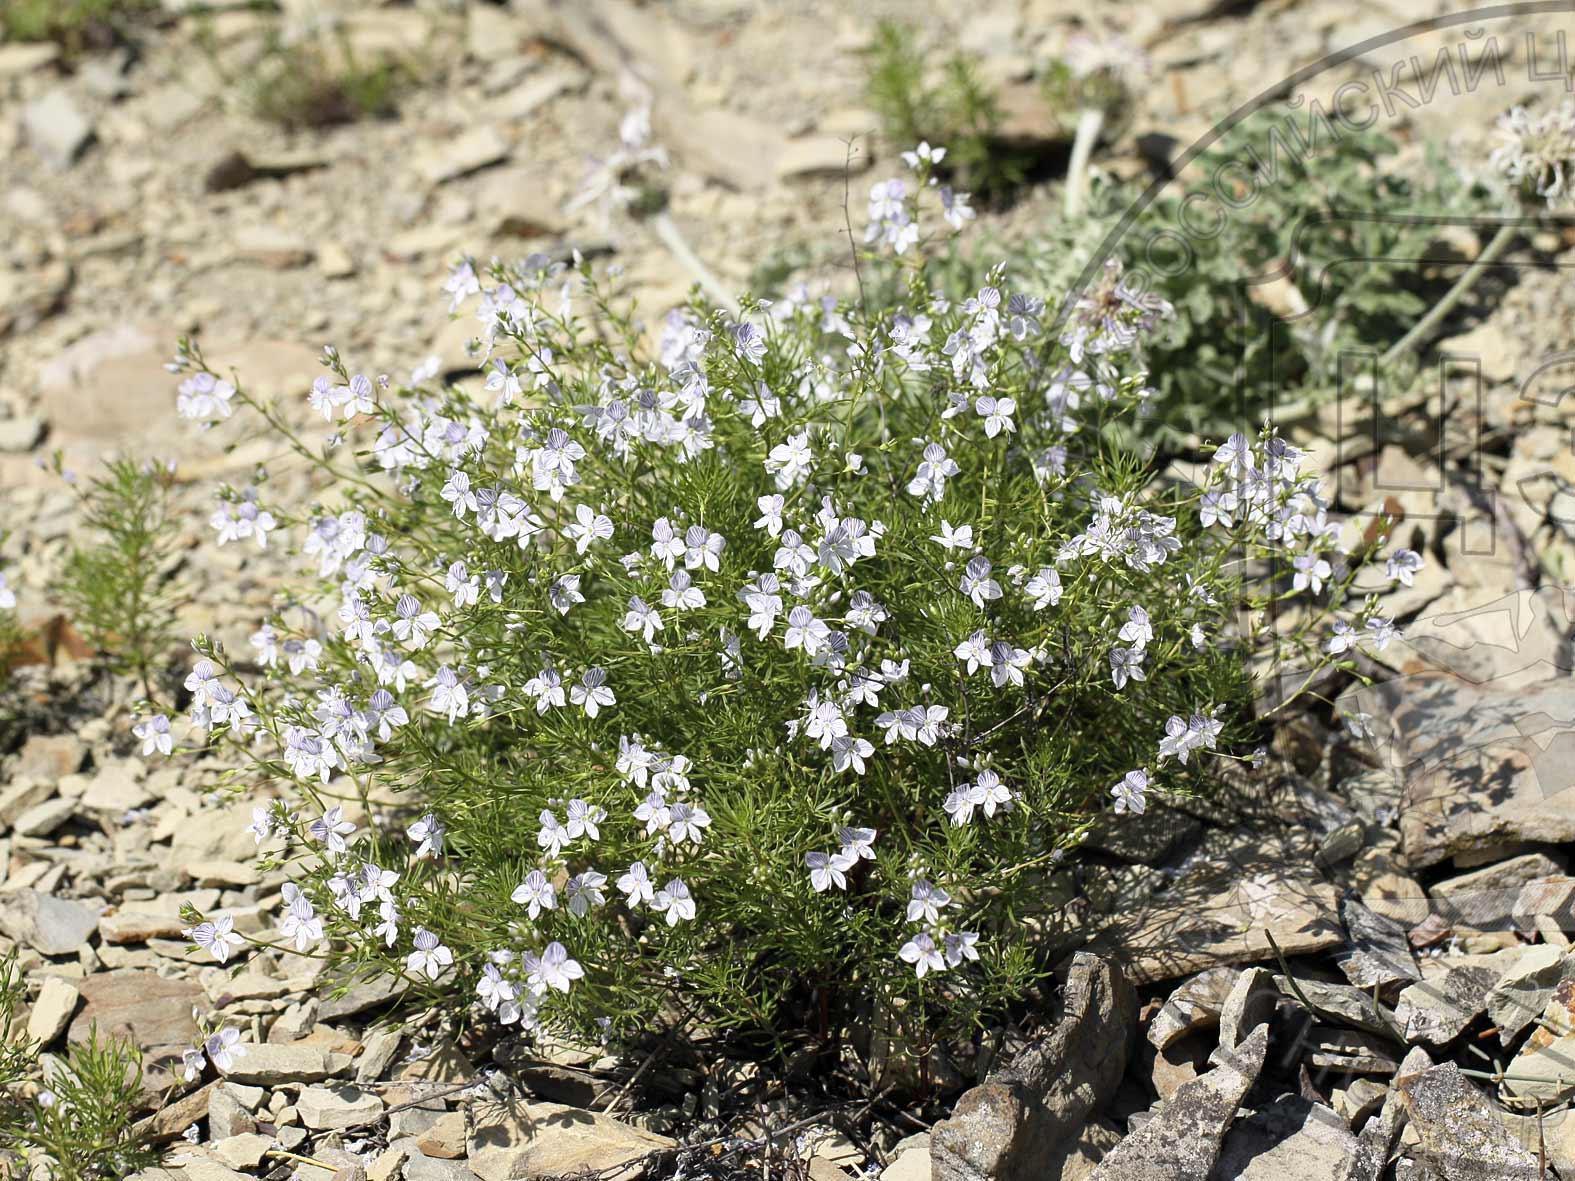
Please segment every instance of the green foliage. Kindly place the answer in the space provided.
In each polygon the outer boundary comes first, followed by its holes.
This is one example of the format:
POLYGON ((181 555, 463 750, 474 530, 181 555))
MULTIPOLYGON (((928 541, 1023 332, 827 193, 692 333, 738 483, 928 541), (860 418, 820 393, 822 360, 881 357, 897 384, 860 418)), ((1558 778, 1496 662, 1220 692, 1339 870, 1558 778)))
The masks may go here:
POLYGON ((246 104, 258 117, 292 131, 351 123, 366 118, 385 118, 395 114, 401 95, 419 80, 414 62, 381 59, 363 64, 354 57, 347 38, 341 37, 336 46, 326 46, 316 41, 271 45, 251 71, 237 81, 246 104))
POLYGON ((8 1176, 4 1154, 7 1148, 57 1181, 115 1181, 156 1163, 160 1154, 134 1131, 134 1113, 141 1107, 141 1056, 133 1043, 91 1030, 87 1041, 73 1043, 62 1058, 41 1061, 38 1044, 21 1035, 24 985, 14 954, 0 958, 0 1176, 8 1176))
POLYGON ((69 53, 107 45, 129 24, 159 11, 159 0, 0 0, 0 27, 5 39, 30 42, 56 41, 69 53))
POLYGON ((78 627, 115 670, 137 674, 150 698, 156 696, 153 683, 164 664, 174 637, 176 595, 170 581, 176 555, 175 530, 168 504, 169 472, 157 466, 119 457, 80 491, 84 530, 94 538, 93 543, 70 552, 57 593, 78 627))
MULTIPOLYGON (((262 775, 288 786, 265 839, 298 886, 280 936, 365 971, 397 971, 451 1009, 482 1002, 506 1022, 591 1035, 642 1036, 680 1011, 784 1045, 874 1020, 915 1053, 994 1018, 1049 968, 1022 931, 1061 855, 1140 778, 1172 797, 1207 791, 1219 759, 1245 758, 1257 742, 1248 662, 1268 639, 1316 669, 1329 662, 1317 628, 1336 609, 1360 628, 1377 608, 1352 589, 1369 555, 1317 567, 1319 601, 1282 634, 1267 635, 1263 607, 1293 595, 1271 565, 1312 512, 1293 452, 1243 438, 1192 487, 1162 482, 1140 452, 1109 446, 1110 432, 1150 401, 1141 353, 1165 309, 1121 298, 1114 272, 1065 340, 1043 334, 1043 304, 995 270, 969 299, 937 300, 922 227, 938 197, 923 170, 901 206, 881 213, 895 251, 863 259, 867 304, 795 298, 743 309, 742 323, 696 304, 650 339, 592 273, 535 258, 478 275, 468 261, 450 279, 457 305, 479 296, 478 330, 490 347, 486 383, 379 388, 330 351, 311 399, 346 443, 314 444, 244 388, 224 391, 339 489, 331 504, 265 507, 316 570, 254 639, 264 668, 255 676, 207 641, 194 678, 247 708, 208 719, 211 741, 236 741, 262 775), (846 853, 863 828, 875 832, 832 881, 816 884, 814 857, 846 853), (394 790, 410 803, 402 816, 379 815, 367 801, 394 790), (638 862, 656 896, 615 885, 638 862), (552 979, 551 956, 570 955, 584 977, 552 979), (932 883, 950 896, 932 913, 915 904, 932 883), (1009 794, 962 811, 989 783, 1009 794), (686 834, 679 806, 709 818, 686 834)), ((188 342, 179 355, 190 412, 220 378, 188 342)))
POLYGON ((1161 445, 1253 428, 1270 409, 1334 396, 1341 352, 1384 349, 1395 342, 1447 287, 1447 278, 1428 278, 1425 267, 1450 256, 1438 249, 1439 223, 1490 216, 1496 209, 1487 191, 1464 180, 1441 154, 1431 148, 1411 170, 1394 169, 1395 143, 1380 133, 1341 127, 1303 152, 1288 152, 1282 123, 1253 118, 1192 164, 1174 184, 1124 228, 1120 223, 1141 191, 1118 183, 1096 191, 1096 207, 1074 221, 1060 218, 1035 228, 1025 242, 976 250, 971 273, 961 272, 945 289, 962 296, 987 264, 1008 248, 1045 290, 1066 291, 1107 255, 1152 277, 1147 288, 1172 303, 1178 315, 1150 348, 1151 379, 1159 394, 1150 404, 1144 429, 1161 445), (1256 303, 1248 290, 1273 292, 1279 302, 1275 312, 1256 303), (1277 313, 1299 297, 1307 312, 1281 322, 1277 313), (1219 191, 1238 198, 1240 209, 1222 208, 1219 191), (1269 286, 1257 281, 1278 275, 1289 281, 1269 286))
POLYGON ((996 97, 980 76, 977 59, 959 50, 941 59, 922 48, 912 26, 885 20, 877 26, 866 85, 866 99, 881 118, 885 140, 892 146, 905 149, 923 141, 946 147, 945 173, 954 176, 958 185, 989 201, 1002 200, 1023 183, 1028 171, 1026 158, 996 142, 1001 115, 996 97))

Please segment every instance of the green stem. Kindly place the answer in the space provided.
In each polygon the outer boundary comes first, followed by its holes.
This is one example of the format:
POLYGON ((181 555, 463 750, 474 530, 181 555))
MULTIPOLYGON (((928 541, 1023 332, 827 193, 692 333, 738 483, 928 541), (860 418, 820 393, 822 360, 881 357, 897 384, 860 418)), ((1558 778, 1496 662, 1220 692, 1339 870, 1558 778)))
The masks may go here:
POLYGON ((1104 120, 1104 109, 1097 107, 1084 107, 1079 114, 1068 170, 1064 200, 1064 214, 1068 220, 1080 215, 1086 191, 1087 172, 1093 149, 1098 139, 1104 120))
POLYGON ((1426 342, 1434 330, 1471 290, 1484 272, 1508 246, 1521 228, 1517 223, 1506 223, 1500 227, 1493 238, 1451 288, 1428 313, 1407 332, 1404 337, 1383 354, 1380 360, 1380 368, 1384 370, 1402 355, 1426 342))

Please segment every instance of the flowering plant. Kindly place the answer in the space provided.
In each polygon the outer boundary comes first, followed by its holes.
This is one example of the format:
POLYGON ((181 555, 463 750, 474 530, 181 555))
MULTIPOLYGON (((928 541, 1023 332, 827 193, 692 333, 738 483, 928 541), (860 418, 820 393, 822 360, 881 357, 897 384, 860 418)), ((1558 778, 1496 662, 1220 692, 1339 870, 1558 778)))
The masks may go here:
MULTIPOLYGON (((299 592, 252 637, 252 664, 203 639, 189 680, 192 724, 291 790, 254 813, 255 838, 295 868, 276 933, 283 945, 402 974, 425 990, 513 1025, 635 1034, 664 1009, 772 1034, 877 1015, 918 1046, 1015 998, 1045 966, 1020 935, 1050 865, 1105 811, 1142 812, 1154 795, 1200 791, 1215 759, 1248 757, 1256 742, 1248 671, 1271 603, 1298 595, 1319 605, 1277 636, 1316 668, 1362 638, 1382 644, 1393 631, 1357 591, 1369 553, 1345 554, 1316 489, 1283 441, 1233 436, 1190 483, 1160 478, 1107 430, 1151 398, 1140 352, 1169 305, 1128 288, 1114 266, 1051 329, 1040 298, 1010 290, 1002 267, 968 300, 939 299, 926 281, 927 219, 960 229, 967 199, 931 183, 929 150, 911 153, 909 183, 874 186, 865 267, 896 267, 906 304, 882 308, 800 293, 729 316, 697 305, 670 315, 651 344, 587 266, 458 264, 446 286, 452 308, 475 312, 482 382, 442 386, 428 365, 402 383, 355 374, 332 349, 308 398, 335 433, 320 451, 185 341, 177 358, 183 410, 199 420, 252 412, 334 480, 335 502, 303 510, 238 491, 215 520, 222 541, 293 545, 310 568, 299 592), (374 788, 408 802, 405 816, 373 805, 374 788)), ((222 915, 188 932, 223 962, 242 940, 222 915)))

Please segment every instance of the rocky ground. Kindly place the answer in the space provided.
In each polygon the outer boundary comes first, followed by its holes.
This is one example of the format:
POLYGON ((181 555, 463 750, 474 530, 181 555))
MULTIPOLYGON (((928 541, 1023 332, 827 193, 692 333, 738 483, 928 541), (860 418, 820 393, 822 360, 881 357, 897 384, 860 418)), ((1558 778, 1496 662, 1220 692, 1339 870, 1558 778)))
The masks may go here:
MULTIPOLYGON (((654 94, 674 224, 729 290, 781 258, 834 285, 843 282, 845 176, 894 166, 860 90, 875 21, 899 15, 981 55, 992 82, 1011 92, 1088 14, 1068 0, 969 5, 797 2, 363 4, 284 0, 279 10, 167 0, 168 13, 129 44, 67 61, 52 48, 0 43, 0 478, 5 505, 3 564, 37 639, 20 677, 26 711, 0 756, 0 949, 18 948, 29 985, 28 1032, 56 1052, 94 1024, 131 1035, 147 1053, 148 1133, 173 1147, 161 1173, 201 1181, 248 1176, 425 1181, 759 1169, 765 1157, 801 1159, 813 1178, 1303 1178, 1307 1181, 1575 1177, 1575 974, 1569 736, 1575 710, 1564 565, 1575 560, 1575 462, 1563 396, 1571 344, 1568 240, 1555 228, 1529 229, 1445 334, 1481 377, 1466 394, 1357 395, 1285 424, 1337 484, 1341 510, 1401 514, 1401 535, 1430 565, 1388 603, 1407 631, 1340 700, 1374 732, 1371 743, 1302 720, 1281 730, 1269 773, 1218 802, 1159 810, 1096 834, 1051 891, 1033 937, 1069 957, 1055 1009, 937 1067, 951 1115, 933 1128, 900 1111, 840 1119, 744 1062, 702 1061, 660 1077, 586 1047, 483 1043, 398 1007, 397 992, 363 983, 338 996, 308 957, 259 951, 228 971, 187 950, 179 907, 221 908, 260 932, 277 912, 279 877, 256 863, 249 806, 218 793, 223 763, 143 760, 129 732, 135 690, 95 671, 48 595, 77 519, 76 495, 38 462, 53 449, 80 473, 114 450, 178 459, 184 625, 242 649, 286 566, 282 557, 208 545, 212 489, 264 462, 280 483, 306 477, 239 427, 178 433, 166 360, 184 331, 264 393, 300 394, 330 341, 362 369, 404 372, 432 353, 459 374, 469 325, 447 326, 437 290, 451 256, 582 250, 607 255, 653 317, 682 297, 693 278, 647 228, 575 200, 595 158, 614 149, 634 70, 654 94), (243 86, 274 33, 326 27, 362 61, 390 54, 422 67, 394 117, 288 134, 251 114, 243 86), (179 1084, 178 1055, 196 1034, 193 1009, 248 1026, 252 1049, 214 1081, 179 1084)), ((1433 12, 1376 3, 1162 0, 1119 15, 1156 65, 1129 129, 1096 156, 1096 167, 1131 177, 1162 166, 1234 105, 1309 62, 1433 12)), ((1529 19, 1486 29, 1502 41, 1504 74, 1432 102, 1387 101, 1383 127, 1414 151, 1427 139, 1478 157, 1492 115, 1547 88, 1527 34, 1552 36, 1529 19)), ((1483 40, 1444 30, 1354 56, 1318 83, 1326 102, 1338 86, 1483 40)), ((1055 176, 980 227, 1002 243, 1033 229, 1061 200, 1055 176)), ((1029 107, 1015 116, 1021 139, 1064 153, 1063 129, 1029 107)))

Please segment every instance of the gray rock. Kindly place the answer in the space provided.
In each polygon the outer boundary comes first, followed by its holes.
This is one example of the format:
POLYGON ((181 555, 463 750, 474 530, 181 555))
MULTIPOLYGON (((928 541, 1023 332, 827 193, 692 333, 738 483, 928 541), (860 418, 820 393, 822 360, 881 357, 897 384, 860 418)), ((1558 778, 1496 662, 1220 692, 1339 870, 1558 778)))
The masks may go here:
POLYGON ((78 807, 74 800, 63 798, 53 798, 31 807, 17 818, 13 826, 16 835, 31 837, 43 837, 48 836, 72 818, 78 807))
POLYGON ((68 980, 57 976, 46 976, 39 994, 28 1013, 27 1034, 46 1048, 65 1030, 81 998, 78 988, 68 980))
POLYGON ((71 1022, 71 1014, 77 1012, 77 1004, 83 998, 76 985, 60 976, 44 976, 44 983, 27 1014, 27 1036, 45 1047, 51 1046, 71 1022))
POLYGON ((0 79, 18 77, 50 65, 59 57, 60 47, 50 42, 24 43, 19 42, 0 45, 0 79))
POLYGON ((192 981, 158 976, 155 972, 125 969, 88 975, 79 986, 85 1003, 68 1030, 68 1041, 86 1041, 95 1025, 100 1035, 111 1034, 130 1038, 144 1050, 192 1043, 198 1033, 192 1010, 206 999, 202 989, 192 981))
POLYGON ((1319 1024, 1311 1027, 1305 1035, 1303 1047, 1312 1066, 1356 1074, 1393 1074, 1398 1065, 1393 1042, 1388 1038, 1363 1032, 1319 1024))
POLYGON ((380 1080, 396 1056, 403 1035, 396 1029, 378 1029, 368 1034, 364 1039, 361 1053, 356 1062, 355 1080, 359 1083, 366 1083, 380 1080))
POLYGON ((1436 909, 1451 925, 1466 926, 1479 930, 1510 930, 1520 893, 1529 882, 1562 873, 1563 867, 1545 853, 1533 852, 1441 881, 1429 891, 1436 909))
POLYGON ((1397 1028, 1392 1013, 1376 1002, 1370 992, 1351 986, 1310 979, 1297 978, 1294 984, 1282 976, 1276 976, 1276 984, 1284 996, 1308 1003, 1316 1014, 1326 1019, 1349 1024, 1365 1031, 1387 1036, 1397 1028))
POLYGON ((1042 1175, 1076 1137, 1091 1113, 1109 1099, 1122 1077, 1130 1050, 1136 1009, 1135 992, 1116 964, 1085 952, 1074 957, 1063 995, 1063 1014, 1051 1034, 1011 1065, 961 1096, 951 1117, 932 1128, 931 1147, 935 1181, 974 1181, 1042 1175))
POLYGON ((1406 987, 1399 995, 1394 1015, 1408 1042, 1440 1047, 1451 1041, 1487 1009, 1488 995, 1498 981, 1500 973, 1490 968, 1471 965, 1461 965, 1446 969, 1441 975, 1431 976, 1406 987))
POLYGON ((37 154, 53 167, 63 169, 69 167, 94 138, 94 127, 65 88, 58 86, 44 92, 23 107, 22 123, 29 142, 37 154))
POLYGON ((256 1132, 256 1122, 231 1085, 220 1082, 209 1095, 207 1112, 209 1123, 209 1134, 211 1138, 220 1140, 256 1132))
POLYGON ((1108 1154, 1090 1176, 1090 1181, 1177 1181, 1208 1177, 1220 1152, 1222 1142, 1245 1095, 1257 1079, 1267 1051, 1269 1027, 1261 1025, 1234 1051, 1217 1053, 1217 1066, 1177 1091, 1175 1095, 1160 1106, 1157 1114, 1108 1154))
POLYGON ((346 1085, 335 1087, 304 1087, 295 1104, 305 1127, 317 1131, 341 1129, 360 1126, 376 1120, 384 1110, 384 1103, 376 1094, 346 1085))
POLYGON ((13 453, 24 453, 33 450, 43 439, 47 430, 47 420, 34 414, 7 419, 0 422, 0 452, 13 453))
POLYGON ((1421 1142, 1416 1156, 1441 1175, 1444 1181, 1537 1181, 1544 1176, 1535 1154, 1505 1128, 1493 1106, 1452 1063, 1445 1063, 1395 1080, 1410 1125, 1421 1142))
POLYGON ((85 945, 97 926, 100 907, 58 898, 28 888, 0 896, 0 933, 29 946, 46 956, 72 955, 85 945))
MULTIPOLYGON (((510 1105, 480 1104, 474 1111, 475 1119, 468 1170, 486 1181, 510 1181, 519 1177, 564 1176, 582 1172, 604 1172, 606 1176, 633 1175, 633 1169, 622 1173, 617 1167, 674 1146, 674 1140, 634 1128, 606 1115, 552 1103, 540 1102, 510 1105)), ((407 1161, 407 1179, 415 1177, 409 1166, 407 1161)), ((444 1179, 451 1174, 429 1174, 444 1179)))
POLYGON ((254 1132, 242 1133, 220 1140, 210 1129, 210 1138, 217 1141, 213 1146, 213 1151, 225 1165, 238 1170, 254 1168, 260 1164, 266 1152, 272 1145, 271 1138, 254 1132))
POLYGON ((1295 1096, 1286 1096, 1236 1122, 1226 1136, 1208 1181, 1281 1181, 1293 1177, 1301 1181, 1346 1181, 1358 1154, 1358 1142, 1339 1115, 1329 1108, 1295 1096))
POLYGON ((329 1077, 330 1069, 327 1052, 318 1046, 265 1043, 247 1046, 246 1052, 235 1060, 231 1068, 223 1073, 230 1080, 272 1087, 287 1083, 305 1083, 318 1082, 329 1077))
POLYGON ((464 1161, 452 1160, 430 1157, 418 1151, 412 1151, 405 1157, 404 1170, 405 1181, 475 1181, 476 1175, 464 1161))
POLYGON ((1338 958, 1339 966, 1351 984, 1360 988, 1385 987, 1396 983, 1416 981, 1420 977, 1404 926, 1378 915, 1353 899, 1346 898, 1340 911, 1348 934, 1348 950, 1338 958))
POLYGON ((1511 969, 1504 973, 1494 985, 1487 998, 1487 1013, 1499 1030, 1501 1044, 1508 1045, 1544 1009, 1558 985, 1575 978, 1575 956, 1558 947, 1544 944, 1525 948, 1511 969))
MULTIPOLYGON (((1367 1122, 1359 1137, 1358 1152, 1348 1181, 1379 1181, 1384 1177, 1396 1141, 1405 1122, 1406 1115, 1401 1093, 1392 1088, 1387 1091, 1379 1113, 1367 1122)), ((1414 1075, 1434 1066, 1431 1058, 1422 1047, 1413 1047, 1399 1065, 1398 1078, 1414 1075)))
POLYGON ((462 134, 437 148, 416 164, 417 171, 431 184, 437 185, 475 172, 506 159, 511 150, 509 141, 493 125, 482 125, 462 134))
POLYGON ((1221 1009, 1241 973, 1237 969, 1223 966, 1209 969, 1185 981, 1173 992, 1150 1022, 1146 1037, 1156 1049, 1163 1049, 1187 1034, 1218 1025, 1221 1009))
MULTIPOLYGON (((53 786, 59 779, 80 769, 88 751, 86 743, 76 734, 42 735, 35 734, 27 739, 18 753, 12 772, 13 780, 29 777, 36 778, 53 786)), ((15 817, 0 815, 0 819, 9 821, 15 817)))
POLYGON ((1279 1001, 1279 994, 1274 984, 1274 974, 1261 967, 1252 967, 1242 971, 1221 1010, 1219 1028, 1219 1046, 1222 1051, 1233 1051, 1260 1025, 1272 1020, 1279 1001))
POLYGON ((388 1002, 404 993, 408 987, 407 983, 392 975, 381 975, 370 980, 350 981, 325 974, 321 989, 322 997, 317 1019, 328 1024, 347 1017, 354 1016, 388 1002))
POLYGON ((831 176, 855 175, 868 169, 871 163, 869 150, 856 143, 851 146, 839 137, 828 135, 813 135, 786 141, 775 161, 776 178, 780 181, 787 182, 831 176))
POLYGON ((1575 877, 1559 874, 1531 881, 1522 886, 1512 909, 1512 920, 1518 929, 1528 932, 1538 929, 1537 919, 1550 919, 1563 932, 1575 932, 1575 877))
POLYGON ((1164 863, 1182 846, 1194 841, 1202 830, 1201 822, 1195 818, 1172 808, 1155 805, 1139 815, 1108 816, 1095 821, 1084 840, 1083 848, 1104 853, 1132 864, 1151 865, 1164 863))

